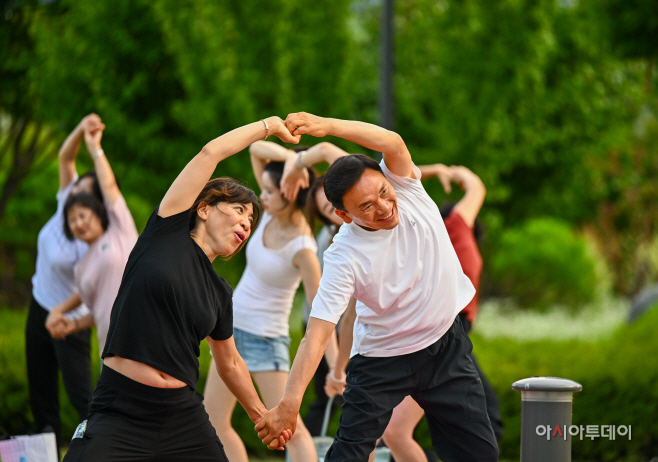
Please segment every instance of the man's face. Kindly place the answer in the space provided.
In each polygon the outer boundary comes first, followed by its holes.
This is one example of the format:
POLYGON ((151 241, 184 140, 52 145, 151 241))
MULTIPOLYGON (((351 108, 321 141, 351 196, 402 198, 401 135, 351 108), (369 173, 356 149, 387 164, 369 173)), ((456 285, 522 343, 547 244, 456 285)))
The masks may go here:
POLYGON ((365 229, 369 230, 392 229, 398 225, 399 219, 397 205, 397 199, 394 189, 388 181, 380 172, 370 169, 366 169, 357 183, 344 195, 343 200, 347 213, 339 210, 335 212, 347 223, 353 222, 365 229))

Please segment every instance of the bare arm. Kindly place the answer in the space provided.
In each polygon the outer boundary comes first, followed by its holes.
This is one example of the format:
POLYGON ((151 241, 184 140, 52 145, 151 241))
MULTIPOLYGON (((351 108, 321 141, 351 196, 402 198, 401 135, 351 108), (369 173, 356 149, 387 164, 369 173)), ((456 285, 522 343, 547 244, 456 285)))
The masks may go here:
POLYGON ((273 161, 278 162, 286 162, 287 158, 292 158, 297 154, 276 143, 264 141, 257 141, 250 145, 249 149, 253 173, 254 173, 260 189, 263 190, 262 181, 262 177, 264 170, 266 164, 273 161))
POLYGON ((279 443, 277 439, 285 428, 295 430, 297 417, 304 393, 327 347, 335 327, 334 323, 311 317, 309 321, 305 336, 302 340, 291 369, 284 394, 279 404, 257 423, 255 428, 263 442, 271 448, 279 443))
POLYGON ((246 365, 236 349, 233 337, 222 341, 217 341, 207 336, 207 341, 211 348, 213 360, 215 361, 218 374, 246 411, 252 421, 257 422, 266 414, 267 410, 261 401, 255 389, 246 365))
POLYGON ((356 317, 356 299, 352 298, 349 303, 347 308, 341 319, 340 328, 340 340, 338 343, 338 354, 334 368, 330 372, 327 376, 325 383, 325 391, 329 397, 338 394, 342 394, 345 387, 345 371, 349 362, 353 340, 353 330, 356 317))
MULTIPOLYGON (((296 254, 293 260, 293 265, 301 271, 305 294, 308 305, 311 306, 317 292, 321 275, 321 269, 317 255, 309 249, 304 249, 296 254)), ((338 341, 335 331, 331 337, 325 356, 328 363, 332 369, 338 354, 338 341)))
POLYGON ((467 225, 472 228, 483 204, 486 194, 486 189, 482 181, 477 175, 467 168, 462 166, 453 166, 453 180, 461 186, 466 191, 461 200, 456 204, 453 210, 460 215, 467 225))
MULTIPOLYGON (((161 202, 158 215, 162 217, 167 217, 187 210, 191 207, 216 168, 219 162, 244 149, 258 140, 263 138, 267 132, 263 121, 258 121, 233 130, 209 142, 187 165, 172 184, 161 202)), ((270 135, 275 135, 285 142, 298 144, 300 136, 295 137, 290 134, 279 117, 274 116, 266 119, 270 135)))
POLYGON ((445 192, 449 194, 452 189, 451 185, 452 177, 452 172, 451 168, 443 164, 437 163, 439 164, 425 165, 419 166, 421 173, 421 181, 426 181, 433 177, 437 177, 441 183, 443 187, 445 192))
POLYGON ((307 134, 318 137, 323 137, 329 135, 336 136, 356 143, 368 149, 381 152, 388 168, 396 175, 413 178, 413 163, 409 152, 402 138, 396 133, 375 125, 357 121, 352 121, 319 117, 308 113, 294 113, 287 116, 286 125, 292 134, 296 135, 307 134))
POLYGON ((331 165, 339 158, 349 154, 333 144, 326 142, 321 142, 310 148, 306 151, 298 154, 293 158, 287 158, 286 163, 281 181, 281 189, 286 199, 293 201, 301 187, 309 187, 306 167, 311 167, 322 162, 326 162, 331 165), (300 163, 305 168, 300 167, 300 163))
POLYGON ((84 137, 84 131, 86 127, 91 129, 103 126, 100 117, 95 114, 89 114, 83 118, 70 134, 69 134, 60 148, 58 156, 59 166, 59 185, 60 189, 66 188, 74 179, 77 173, 76 168, 76 159, 80 145, 84 137))
POLYGON ((87 149, 93 160, 101 192, 105 201, 113 205, 121 194, 113 171, 109 162, 101 147, 101 141, 104 129, 104 126, 100 128, 85 129, 84 136, 87 149))

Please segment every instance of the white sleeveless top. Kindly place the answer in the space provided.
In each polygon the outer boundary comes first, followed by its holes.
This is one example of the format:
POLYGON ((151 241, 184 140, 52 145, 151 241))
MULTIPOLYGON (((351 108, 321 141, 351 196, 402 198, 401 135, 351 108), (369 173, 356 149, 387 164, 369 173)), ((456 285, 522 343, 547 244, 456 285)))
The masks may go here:
POLYGON ((294 267, 292 261, 299 251, 307 249, 317 252, 316 242, 311 236, 303 235, 295 237, 278 250, 266 248, 263 239, 263 232, 272 218, 269 214, 265 213, 260 225, 251 237, 246 247, 246 268, 233 294, 234 327, 249 333, 269 338, 287 336, 289 332, 288 320, 291 310, 294 296, 301 281, 300 269, 294 267))

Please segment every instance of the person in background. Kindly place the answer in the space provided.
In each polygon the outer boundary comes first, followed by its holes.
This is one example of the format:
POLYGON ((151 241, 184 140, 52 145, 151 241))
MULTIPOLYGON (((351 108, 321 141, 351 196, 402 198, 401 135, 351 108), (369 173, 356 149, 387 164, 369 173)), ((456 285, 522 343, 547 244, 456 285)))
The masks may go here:
POLYGON ((101 146, 102 135, 105 125, 84 132, 86 146, 93 160, 103 200, 83 192, 69 196, 64 206, 64 233, 70 241, 76 239, 86 242, 89 247, 86 253, 75 266, 75 283, 77 290, 70 298, 53 309, 47 319, 46 325, 54 338, 62 338, 95 324, 100 352, 104 347, 109 326, 111 310, 119 288, 126 263, 138 236, 134 221, 119 187, 109 162, 101 146), (63 315, 81 303, 85 303, 91 312, 80 319, 70 319, 63 315))
MULTIPOLYGON (((79 177, 76 168, 76 159, 85 130, 94 130, 102 125, 101 119, 95 114, 86 115, 65 140, 59 151, 59 189, 57 193, 57 211, 38 233, 36 270, 32 280, 33 287, 25 333, 28 385, 31 408, 37 432, 52 429, 59 441, 61 430, 58 371, 61 371, 63 383, 70 401, 81 419, 86 415, 88 401, 92 391, 90 352, 90 329, 82 329, 75 334, 62 339, 53 339, 46 327, 46 320, 52 309, 76 293, 74 267, 87 251, 87 244, 79 240, 68 241, 64 233, 64 205, 69 195, 83 192, 101 197, 94 171, 88 172, 79 177)), ((87 308, 78 304, 68 315, 77 319, 88 313, 87 308)))
MULTIPOLYGON (((316 255, 317 247, 310 227, 303 212, 309 185, 315 174, 311 169, 302 167, 297 189, 286 197, 282 192, 282 179, 287 169, 299 159, 299 154, 275 143, 258 141, 250 146, 252 168, 261 191, 260 198, 265 212, 261 227, 255 232, 246 249, 247 265, 233 295, 234 315, 234 335, 238 351, 245 361, 267 407, 273 407, 282 397, 289 370, 289 319, 297 287, 303 282, 307 303, 315 297, 321 274, 320 265, 316 255)), ((213 364, 211 364, 205 389, 205 405, 230 460, 247 462, 246 449, 240 437, 231 425, 231 417, 237 400, 220 380, 213 364)), ((297 431, 286 447, 292 461, 306 462, 318 459, 311 435, 298 417, 297 431)), ((337 348, 335 340, 327 355, 334 355, 329 361, 333 364, 337 348)))
MULTIPOLYGON (((271 117, 235 129, 207 143, 179 174, 148 221, 131 254, 112 311, 110 327, 102 355, 104 364, 90 403, 87 420, 80 425, 64 458, 64 462, 159 461, 226 461, 226 454, 204 408, 202 397, 196 390, 199 374, 200 342, 205 339, 209 345, 220 377, 255 423, 269 412, 259 399, 244 361, 236 350, 233 333, 232 288, 215 270, 212 263, 217 257, 230 258, 242 249, 260 219, 260 208, 255 193, 231 178, 209 179, 220 162, 271 134, 287 142, 298 143, 299 137, 292 136, 279 117, 271 117)), ((285 428, 274 449, 283 446, 292 435, 292 430, 285 428)))
MULTIPOLYGON (((305 211, 312 229, 317 219, 324 225, 316 236, 317 254, 321 267, 323 266, 323 254, 327 249, 343 222, 334 212, 334 208, 326 198, 324 191, 324 174, 312 182, 307 195, 305 211)), ((293 197, 296 193, 295 189, 304 177, 304 169, 326 161, 330 166, 335 160, 349 154, 330 142, 320 142, 307 150, 298 153, 296 158, 287 161, 281 182, 285 197, 293 197)), ((324 356, 319 364, 313 379, 316 398, 310 406, 304 420, 306 426, 312 436, 320 436, 327 403, 329 398, 324 390, 326 376, 333 370, 324 356)), ((305 299, 302 310, 302 317, 305 330, 308 323, 310 311, 310 303, 305 299)), ((332 416, 340 405, 340 400, 334 400, 331 411, 332 416)), ((337 331, 340 327, 340 321, 337 326, 337 331)))

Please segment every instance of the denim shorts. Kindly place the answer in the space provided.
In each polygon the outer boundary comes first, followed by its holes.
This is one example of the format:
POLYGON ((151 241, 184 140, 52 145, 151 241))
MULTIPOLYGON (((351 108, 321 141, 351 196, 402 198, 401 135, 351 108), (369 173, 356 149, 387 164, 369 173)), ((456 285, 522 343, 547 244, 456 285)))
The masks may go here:
POLYGON ((290 356, 289 352, 290 340, 288 336, 269 338, 253 334, 234 328, 234 338, 237 349, 239 353, 244 360, 250 372, 280 371, 289 372, 290 368, 290 356))

